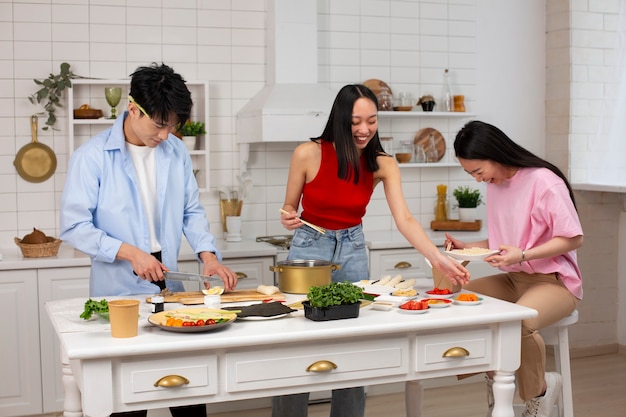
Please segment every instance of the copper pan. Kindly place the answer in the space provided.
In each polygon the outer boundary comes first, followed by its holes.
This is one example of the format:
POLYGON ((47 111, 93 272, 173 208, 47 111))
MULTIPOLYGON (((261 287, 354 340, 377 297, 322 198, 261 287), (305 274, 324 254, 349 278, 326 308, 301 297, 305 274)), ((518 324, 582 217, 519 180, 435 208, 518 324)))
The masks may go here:
POLYGON ((14 161, 14 164, 19 175, 27 181, 37 183, 45 181, 53 175, 56 169, 57 163, 56 157, 52 149, 46 145, 37 141, 38 119, 37 115, 32 115, 31 120, 32 142, 22 147, 18 152, 14 161))

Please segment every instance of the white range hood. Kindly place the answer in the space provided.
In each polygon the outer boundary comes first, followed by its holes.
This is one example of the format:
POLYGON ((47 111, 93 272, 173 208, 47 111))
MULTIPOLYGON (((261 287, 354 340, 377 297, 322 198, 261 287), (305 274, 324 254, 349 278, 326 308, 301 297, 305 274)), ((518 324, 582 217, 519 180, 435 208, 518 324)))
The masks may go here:
POLYGON ((320 135, 327 120, 336 92, 318 83, 317 70, 317 19, 316 0, 268 0, 267 25, 266 31, 267 41, 266 86, 241 109, 237 116, 237 142, 242 143, 304 141, 320 135))

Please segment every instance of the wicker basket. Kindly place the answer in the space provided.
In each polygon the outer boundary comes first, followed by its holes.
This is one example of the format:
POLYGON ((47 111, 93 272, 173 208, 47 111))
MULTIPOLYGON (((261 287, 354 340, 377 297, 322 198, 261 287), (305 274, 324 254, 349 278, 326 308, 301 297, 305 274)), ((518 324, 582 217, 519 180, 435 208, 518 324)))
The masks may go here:
POLYGON ((19 246, 24 257, 29 258, 40 258, 45 257, 56 256, 62 241, 53 237, 47 237, 48 242, 39 244, 30 244, 22 243, 22 239, 15 237, 14 240, 17 246, 19 246))

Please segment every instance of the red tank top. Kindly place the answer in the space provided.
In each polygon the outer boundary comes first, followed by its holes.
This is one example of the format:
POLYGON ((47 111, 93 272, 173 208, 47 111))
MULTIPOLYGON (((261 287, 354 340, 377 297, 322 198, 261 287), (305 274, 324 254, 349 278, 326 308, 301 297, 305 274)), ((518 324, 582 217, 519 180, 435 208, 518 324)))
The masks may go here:
POLYGON ((353 183, 353 179, 345 180, 338 178, 338 162, 336 152, 332 142, 322 141, 321 146, 322 154, 320 168, 315 178, 310 182, 305 184, 303 188, 302 205, 302 218, 314 224, 330 230, 344 229, 361 224, 373 191, 373 173, 367 170, 363 155, 361 159, 361 167, 358 185, 353 183))

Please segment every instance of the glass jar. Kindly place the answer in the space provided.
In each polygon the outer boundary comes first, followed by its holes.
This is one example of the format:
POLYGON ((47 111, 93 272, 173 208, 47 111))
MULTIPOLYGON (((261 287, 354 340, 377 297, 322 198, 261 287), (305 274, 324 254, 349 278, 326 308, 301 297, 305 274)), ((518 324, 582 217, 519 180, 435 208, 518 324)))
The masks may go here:
POLYGON ((407 163, 411 162, 413 154, 413 147, 411 141, 401 141, 399 147, 394 155, 399 163, 407 163))
POLYGON ((392 95, 387 87, 382 87, 380 92, 377 96, 378 104, 378 111, 393 111, 393 99, 392 95))
POLYGON ((421 144, 415 144, 414 149, 414 162, 417 163, 423 163, 427 162, 426 154, 424 148, 425 147, 421 144))
POLYGON ((386 154, 393 155, 393 137, 380 137, 380 142, 382 147, 386 154))

